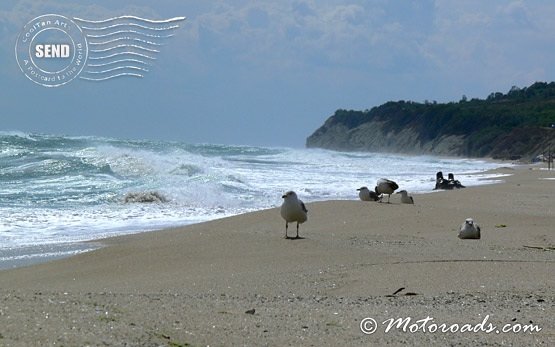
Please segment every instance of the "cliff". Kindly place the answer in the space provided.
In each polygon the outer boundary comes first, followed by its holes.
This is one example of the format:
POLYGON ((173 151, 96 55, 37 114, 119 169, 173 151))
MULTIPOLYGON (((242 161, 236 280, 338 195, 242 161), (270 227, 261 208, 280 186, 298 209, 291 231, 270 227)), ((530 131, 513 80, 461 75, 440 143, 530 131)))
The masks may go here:
POLYGON ((415 154, 430 154, 472 157, 489 157, 505 159, 530 158, 550 148, 555 149, 555 130, 552 126, 555 122, 555 82, 547 83, 538 82, 526 88, 521 89, 514 87, 506 94, 500 93, 491 93, 486 100, 474 99, 468 101, 465 97, 459 102, 443 103, 421 103, 401 101, 389 102, 366 111, 338 110, 323 125, 307 138, 305 146, 346 151, 367 151, 415 154))

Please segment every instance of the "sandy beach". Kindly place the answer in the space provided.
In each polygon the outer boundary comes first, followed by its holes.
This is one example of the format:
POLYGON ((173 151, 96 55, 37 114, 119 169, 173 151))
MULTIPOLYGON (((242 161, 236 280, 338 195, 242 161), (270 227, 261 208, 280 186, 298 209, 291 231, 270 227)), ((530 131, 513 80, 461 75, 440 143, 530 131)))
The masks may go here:
POLYGON ((0 346, 311 346, 449 345, 454 346, 555 346, 555 172, 523 166, 497 169, 499 173, 508 174, 503 183, 413 196, 416 205, 400 204, 400 195, 391 196, 391 204, 357 201, 329 201, 308 203, 309 221, 301 226, 299 240, 284 240, 284 223, 276 208, 179 228, 108 239, 102 242, 106 247, 77 256, 17 269, 0 271, 0 346), (458 225, 471 216, 482 228, 481 240, 461 240, 457 238, 458 225), (407 318, 413 323, 428 318, 427 325, 414 332, 393 328, 386 332, 388 319, 407 318), (378 329, 372 334, 363 334, 360 322, 367 317, 375 319, 378 329), (460 332, 464 324, 474 327, 480 323, 496 327, 490 332, 460 332), (430 331, 432 324, 444 324, 457 332, 430 331), (542 329, 533 333, 523 331, 530 324, 542 329), (517 332, 500 332, 504 326, 517 332))

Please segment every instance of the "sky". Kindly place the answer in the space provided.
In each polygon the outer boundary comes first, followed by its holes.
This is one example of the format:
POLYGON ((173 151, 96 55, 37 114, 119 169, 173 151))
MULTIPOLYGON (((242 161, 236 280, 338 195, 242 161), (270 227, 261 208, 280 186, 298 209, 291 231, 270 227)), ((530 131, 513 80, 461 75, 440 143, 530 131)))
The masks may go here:
POLYGON ((166 140, 199 143, 303 147, 307 137, 338 109, 366 110, 388 101, 402 100, 447 102, 460 100, 464 94, 469 98, 485 98, 492 92, 507 92, 512 86, 525 87, 537 81, 555 81, 555 2, 550 0, 511 1, 455 0, 420 1, 400 0, 317 0, 245 0, 223 1, 193 0, 121 1, 1 0, 0 8, 0 130, 78 136, 83 135, 138 139, 166 140), (70 18, 101 20, 123 15, 132 15, 155 20, 183 16, 187 18, 164 45, 150 70, 143 78, 123 77, 97 82, 76 79, 63 86, 47 88, 30 81, 19 68, 14 52, 15 43, 24 26, 34 18, 46 14, 58 14, 70 18))

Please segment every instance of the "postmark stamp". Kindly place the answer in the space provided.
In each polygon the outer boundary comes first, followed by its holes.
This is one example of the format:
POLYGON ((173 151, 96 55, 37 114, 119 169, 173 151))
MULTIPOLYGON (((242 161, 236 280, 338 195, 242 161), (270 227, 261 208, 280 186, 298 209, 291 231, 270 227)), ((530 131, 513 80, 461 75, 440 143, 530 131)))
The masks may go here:
POLYGON ((179 23, 186 17, 177 17, 160 20, 153 20, 127 15, 100 20, 88 20, 75 17, 71 18, 56 14, 46 14, 34 18, 24 26, 16 41, 15 52, 17 62, 21 70, 30 81, 45 87, 56 87, 64 85, 77 78, 89 81, 104 81, 120 77, 142 78, 150 69, 167 40, 174 36, 175 31, 180 27, 179 23))
POLYGON ((27 78, 40 85, 47 87, 55 87, 63 85, 71 81, 78 76, 86 64, 88 52, 86 36, 78 25, 72 20, 64 16, 55 14, 47 14, 35 18, 26 24, 17 39, 15 47, 15 52, 18 65, 27 78))

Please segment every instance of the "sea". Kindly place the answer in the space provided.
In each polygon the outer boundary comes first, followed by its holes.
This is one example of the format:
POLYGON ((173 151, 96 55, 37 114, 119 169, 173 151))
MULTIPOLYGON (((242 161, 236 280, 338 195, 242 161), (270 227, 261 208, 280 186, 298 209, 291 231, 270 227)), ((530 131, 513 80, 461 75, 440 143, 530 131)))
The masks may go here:
POLYGON ((484 172, 506 164, 482 160, 428 156, 410 156, 376 153, 338 152, 316 149, 208 144, 192 144, 185 142, 122 139, 86 136, 63 136, 7 131, 0 133, 0 269, 86 252, 99 246, 92 241, 112 236, 149 231, 201 222, 258 210, 280 206, 284 192, 293 189, 304 202, 358 199, 357 187, 366 186, 373 190, 376 180, 383 177, 396 181, 401 188, 413 193, 433 193, 436 171, 451 172, 466 186, 494 183, 503 178, 484 172), (156 196, 155 202, 137 202, 143 196, 156 196))

